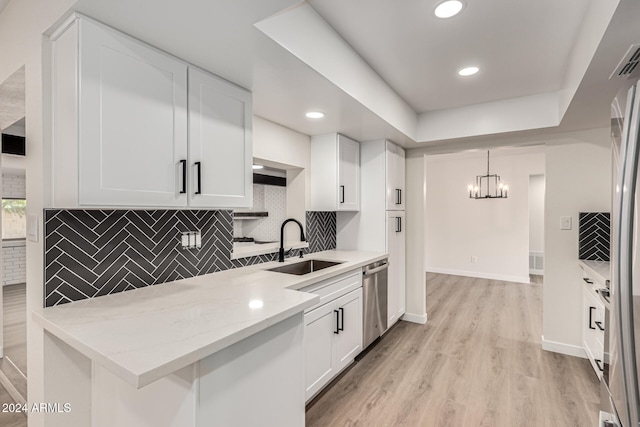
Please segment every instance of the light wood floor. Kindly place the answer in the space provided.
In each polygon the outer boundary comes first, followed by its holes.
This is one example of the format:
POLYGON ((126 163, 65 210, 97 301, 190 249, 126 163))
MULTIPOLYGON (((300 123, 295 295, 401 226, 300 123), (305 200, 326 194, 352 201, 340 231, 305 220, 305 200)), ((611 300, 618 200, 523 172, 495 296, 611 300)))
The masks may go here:
MULTIPOLYGON (((0 412, 0 426, 5 427, 27 427, 27 418, 25 414, 19 413, 12 413, 0 412)), ((0 409, 6 404, 15 403, 11 397, 0 384, 0 409)))
POLYGON ((13 285, 3 286, 4 330, 4 350, 5 356, 9 357, 19 370, 25 375, 27 374, 26 326, 26 284, 13 285))
MULTIPOLYGON (((22 395, 26 397, 26 367, 27 363, 26 344, 26 285, 19 285, 2 286, 3 295, 4 325, 4 349, 5 357, 0 360, 0 368, 8 377, 22 395)), ((0 412, 0 427, 27 427, 27 418, 24 414, 0 412)), ((0 384, 0 410, 4 404, 15 403, 11 397, 0 384)))
POLYGON ((427 303, 428 323, 424 326, 401 321, 328 389, 307 406, 306 426, 397 426, 444 427, 505 426, 586 427, 597 426, 599 401, 597 380, 587 360, 543 351, 541 345, 542 284, 525 285, 498 281, 433 274, 427 274, 427 303))

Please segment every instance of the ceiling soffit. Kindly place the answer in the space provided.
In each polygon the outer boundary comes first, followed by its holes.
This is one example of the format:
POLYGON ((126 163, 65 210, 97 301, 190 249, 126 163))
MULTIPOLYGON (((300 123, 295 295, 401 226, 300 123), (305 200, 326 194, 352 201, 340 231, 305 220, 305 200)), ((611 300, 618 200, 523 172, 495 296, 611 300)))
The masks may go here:
MULTIPOLYGON (((412 140, 419 142, 428 142, 541 128, 556 127, 560 124, 565 111, 576 91, 582 78, 615 10, 615 4, 601 5, 593 1, 577 11, 581 18, 586 18, 581 22, 571 21, 571 30, 565 35, 564 46, 560 51, 569 63, 556 64, 551 83, 536 85, 522 84, 526 79, 510 71, 524 88, 533 86, 539 89, 552 89, 545 92, 504 92, 522 95, 509 98, 479 97, 483 102, 433 110, 420 113, 416 112, 361 56, 309 3, 303 2, 275 15, 256 23, 256 27, 281 46, 412 140), (570 47, 574 50, 568 51, 566 39, 571 39, 570 47)), ((310 2, 317 7, 325 3, 319 0, 310 2)), ((496 84, 489 84, 489 88, 496 88, 496 84)), ((518 70, 515 61, 512 69, 518 70)), ((441 84, 445 89, 451 85, 441 84)))

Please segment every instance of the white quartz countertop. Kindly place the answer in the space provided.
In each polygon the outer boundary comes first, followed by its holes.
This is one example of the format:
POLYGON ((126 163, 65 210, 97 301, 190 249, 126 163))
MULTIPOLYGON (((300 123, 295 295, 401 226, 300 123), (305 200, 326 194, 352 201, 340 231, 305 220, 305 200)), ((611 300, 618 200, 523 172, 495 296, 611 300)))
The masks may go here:
POLYGON ((611 276, 610 267, 610 263, 606 261, 579 260, 579 264, 591 279, 595 279, 601 286, 605 286, 606 281, 610 280, 611 276))
MULTIPOLYGON (((318 302, 319 296, 296 290, 385 258, 387 254, 358 251, 326 251, 308 255, 304 258, 343 261, 339 265, 301 276, 265 271, 282 263, 272 262, 215 273, 43 309, 33 313, 33 319, 45 329, 84 355, 120 377, 135 388, 139 388, 189 365, 302 311, 318 302)), ((294 263, 302 260, 290 257, 286 262, 294 263)))

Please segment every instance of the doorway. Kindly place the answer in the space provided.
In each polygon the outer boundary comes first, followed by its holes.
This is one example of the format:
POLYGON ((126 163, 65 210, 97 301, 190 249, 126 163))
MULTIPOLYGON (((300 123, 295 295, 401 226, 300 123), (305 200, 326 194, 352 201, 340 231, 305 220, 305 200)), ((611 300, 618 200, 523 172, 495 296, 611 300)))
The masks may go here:
POLYGON ((544 209, 545 187, 545 177, 543 174, 529 175, 529 203, 528 207, 529 213, 529 271, 531 283, 542 283, 544 274, 544 209))
MULTIPOLYGON (((2 250, 0 258, 2 265, 2 292, 0 292, 0 323, 2 327, 0 333, 0 384, 16 403, 26 403, 27 389, 26 303, 26 172, 25 155, 4 154, 4 149, 0 161, 0 167, 2 178, 2 209, 0 213, 2 221, 2 250)), ((25 142, 25 70, 24 65, 0 85, 0 133, 11 136, 5 140, 25 142)))

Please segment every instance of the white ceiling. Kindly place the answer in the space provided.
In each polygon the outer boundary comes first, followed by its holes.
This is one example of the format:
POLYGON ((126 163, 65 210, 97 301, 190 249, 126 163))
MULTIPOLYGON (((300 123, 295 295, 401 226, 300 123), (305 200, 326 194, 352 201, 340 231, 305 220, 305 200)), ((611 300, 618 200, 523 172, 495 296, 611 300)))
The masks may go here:
POLYGON ((588 4, 585 0, 547 0, 525 1, 501 0, 469 0, 466 8, 457 16, 447 19, 436 18, 432 12, 438 1, 412 0, 395 1, 383 0, 309 0, 311 5, 417 113, 555 91, 561 88, 569 57, 588 4), (479 66, 481 70, 476 76, 464 78, 457 75, 457 70, 469 65, 479 66))
POLYGON ((431 14, 437 0, 312 0, 300 3, 294 0, 184 0, 178 3, 171 0, 155 0, 152 14, 146 0, 78 0, 75 9, 212 72, 254 92, 254 114, 309 135, 338 131, 358 140, 388 138, 407 147, 452 144, 490 138, 522 132, 553 132, 607 126, 609 104, 620 83, 606 80, 629 45, 640 40, 640 1, 621 0, 611 26, 607 27, 617 1, 587 0, 550 1, 470 0, 461 15, 447 20, 436 20, 431 14), (462 80, 454 71, 470 62, 477 62, 482 70, 478 75, 462 80), (319 109, 328 113, 325 119, 315 122, 303 116, 308 109, 319 109), (304 12, 308 21, 294 21, 304 12))
POLYGON ((11 0, 0 0, 0 13, 2 13, 2 12, 6 6, 7 6, 10 1, 11 0))

